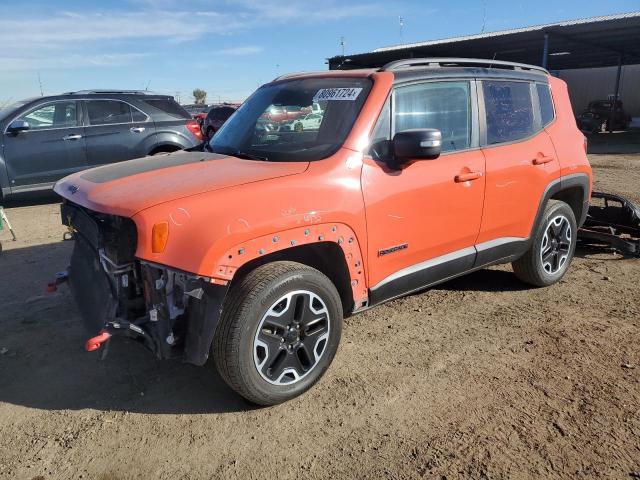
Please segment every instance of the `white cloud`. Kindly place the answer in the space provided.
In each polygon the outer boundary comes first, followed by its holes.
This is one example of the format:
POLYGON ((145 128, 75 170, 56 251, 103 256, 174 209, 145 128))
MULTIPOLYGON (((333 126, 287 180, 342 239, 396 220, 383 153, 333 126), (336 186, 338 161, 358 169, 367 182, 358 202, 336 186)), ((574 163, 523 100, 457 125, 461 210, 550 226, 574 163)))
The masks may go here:
POLYGON ((271 0, 267 2, 262 0, 232 0, 230 4, 243 6, 248 10, 260 16, 280 23, 295 20, 305 22, 322 22, 342 20, 347 18, 376 16, 388 14, 388 7, 380 3, 369 3, 350 5, 334 0, 318 0, 311 2, 304 0, 271 0))
POLYGON ((216 50, 212 50, 211 53, 220 55, 237 56, 241 56, 252 55, 260 53, 265 49, 261 46, 240 46, 236 47, 216 50))
POLYGON ((109 54, 76 54, 49 56, 24 56, 20 57, 0 55, 0 71, 11 72, 43 70, 65 68, 73 68, 97 66, 100 67, 111 67, 128 65, 151 55, 147 53, 111 53, 109 54))
MULTIPOLYGON (((257 27, 285 25, 292 22, 307 24, 338 21, 348 18, 387 14, 379 3, 348 5, 341 5, 338 0, 318 0, 311 2, 300 0, 219 0, 212 9, 212 0, 130 0, 130 8, 117 10, 110 6, 80 12, 60 11, 39 15, 35 14, 5 13, 0 17, 0 72, 90 66, 110 67, 130 64, 152 52, 161 51, 163 44, 173 44, 241 33, 257 27)), ((265 50, 262 46, 252 45, 225 46, 216 51, 214 46, 209 48, 210 54, 229 57, 255 55, 265 50)))
POLYGON ((4 18, 0 19, 0 44, 5 49, 17 49, 52 48, 71 45, 76 46, 82 42, 94 43, 121 40, 152 39, 166 39, 174 41, 194 40, 205 34, 227 34, 242 28, 243 23, 216 12, 201 12, 197 13, 185 12, 156 11, 151 14, 147 12, 111 12, 79 14, 75 13, 63 12, 48 18, 10 19, 4 18))

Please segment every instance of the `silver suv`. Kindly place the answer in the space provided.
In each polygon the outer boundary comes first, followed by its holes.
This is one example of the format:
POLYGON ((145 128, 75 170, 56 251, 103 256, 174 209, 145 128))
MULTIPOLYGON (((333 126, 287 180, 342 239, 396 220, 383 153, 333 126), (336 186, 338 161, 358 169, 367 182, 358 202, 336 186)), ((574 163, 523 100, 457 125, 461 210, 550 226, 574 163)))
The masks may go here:
POLYGON ((18 102, 0 111, 0 185, 4 199, 19 193, 51 189, 54 183, 61 178, 77 171, 97 166, 160 153, 175 151, 196 146, 202 142, 202 135, 199 124, 171 96, 151 94, 143 91, 100 91, 92 90, 65 93, 61 95, 34 98, 18 102))

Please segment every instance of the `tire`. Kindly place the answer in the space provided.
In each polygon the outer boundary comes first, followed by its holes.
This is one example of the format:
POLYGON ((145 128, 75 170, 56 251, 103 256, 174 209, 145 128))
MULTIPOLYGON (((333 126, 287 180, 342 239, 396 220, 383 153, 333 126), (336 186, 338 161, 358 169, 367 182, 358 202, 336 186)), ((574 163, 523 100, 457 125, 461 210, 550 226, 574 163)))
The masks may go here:
POLYGON ((337 350, 341 335, 343 315, 340 297, 333 283, 319 271, 298 263, 279 261, 258 267, 232 286, 225 301, 220 321, 213 342, 213 355, 218 371, 228 385, 247 400, 259 405, 274 405, 291 399, 305 392, 320 379, 331 363, 337 350))
POLYGON ((520 258, 512 263, 515 275, 523 282, 539 287, 549 286, 559 281, 565 274, 574 256, 577 236, 577 224, 573 210, 566 203, 551 199, 547 204, 542 218, 535 230, 532 243, 527 252, 520 258), (564 229, 568 226, 568 230, 564 229))

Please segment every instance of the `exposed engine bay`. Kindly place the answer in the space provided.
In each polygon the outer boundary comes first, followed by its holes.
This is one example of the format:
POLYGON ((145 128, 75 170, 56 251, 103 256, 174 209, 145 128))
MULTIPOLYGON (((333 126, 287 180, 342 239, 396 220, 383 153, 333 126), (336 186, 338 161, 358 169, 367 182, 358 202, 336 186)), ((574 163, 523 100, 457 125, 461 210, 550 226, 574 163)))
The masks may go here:
POLYGON ((134 222, 128 218, 94 212, 67 201, 61 207, 63 223, 72 230, 75 244, 68 272, 68 280, 86 327, 92 335, 99 335, 87 349, 98 348, 102 342, 115 335, 127 336, 141 342, 159 358, 180 358, 200 366, 206 362, 227 287, 211 284, 207 278, 179 271, 136 259, 137 232, 134 222))

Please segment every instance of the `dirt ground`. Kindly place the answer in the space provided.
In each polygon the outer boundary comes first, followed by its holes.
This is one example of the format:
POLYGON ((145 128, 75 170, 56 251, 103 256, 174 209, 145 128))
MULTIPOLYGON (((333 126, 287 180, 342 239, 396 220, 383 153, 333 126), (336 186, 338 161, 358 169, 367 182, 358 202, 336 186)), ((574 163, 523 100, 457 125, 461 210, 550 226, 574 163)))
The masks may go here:
MULTIPOLYGON (((547 289, 531 289, 517 281, 507 266, 488 269, 406 298, 397 300, 346 320, 341 349, 328 373, 316 387, 295 401, 271 408, 253 408, 223 385, 212 364, 199 368, 172 362, 158 362, 135 344, 113 341, 107 359, 83 351, 84 333, 67 287, 46 296, 43 288, 55 272, 65 268, 72 244, 60 240, 63 232, 56 203, 8 209, 20 240, 11 242, 6 231, 1 234, 5 248, 0 263, 0 479, 84 479, 309 478, 493 478, 640 478, 640 259, 627 259, 611 254, 580 251, 564 281, 547 289)), ((598 187, 625 193, 640 203, 640 154, 591 156, 598 187)))

